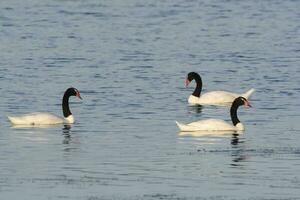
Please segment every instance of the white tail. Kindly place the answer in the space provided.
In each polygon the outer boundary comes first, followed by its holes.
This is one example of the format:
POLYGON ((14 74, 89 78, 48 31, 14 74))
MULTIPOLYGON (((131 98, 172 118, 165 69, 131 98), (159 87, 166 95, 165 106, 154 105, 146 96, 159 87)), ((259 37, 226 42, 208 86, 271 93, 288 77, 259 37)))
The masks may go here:
POLYGON ((180 131, 184 131, 186 127, 186 125, 180 123, 176 121, 175 121, 177 125, 180 130, 180 131))
POLYGON ((9 120, 12 124, 17 124, 18 120, 17 118, 13 117, 7 116, 9 120))
POLYGON ((180 123, 176 121, 175 121, 177 125, 181 132, 185 132, 196 131, 199 129, 196 127, 187 125, 180 123))
POLYGON ((242 95, 244 98, 248 99, 255 91, 254 87, 253 89, 252 87, 251 89, 247 91, 247 92, 242 95))

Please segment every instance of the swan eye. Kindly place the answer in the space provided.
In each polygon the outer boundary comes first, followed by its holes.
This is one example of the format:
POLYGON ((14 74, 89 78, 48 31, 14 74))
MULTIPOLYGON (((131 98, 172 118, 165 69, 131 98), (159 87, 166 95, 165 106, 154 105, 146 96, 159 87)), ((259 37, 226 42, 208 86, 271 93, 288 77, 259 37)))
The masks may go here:
POLYGON ((244 106, 245 104, 245 107, 252 107, 248 100, 244 98, 242 99, 243 101, 244 106))
POLYGON ((80 93, 79 92, 78 90, 74 88, 75 93, 76 95, 80 93))
POLYGON ((247 102, 247 101, 248 100, 243 97, 241 97, 241 98, 244 103, 247 102))

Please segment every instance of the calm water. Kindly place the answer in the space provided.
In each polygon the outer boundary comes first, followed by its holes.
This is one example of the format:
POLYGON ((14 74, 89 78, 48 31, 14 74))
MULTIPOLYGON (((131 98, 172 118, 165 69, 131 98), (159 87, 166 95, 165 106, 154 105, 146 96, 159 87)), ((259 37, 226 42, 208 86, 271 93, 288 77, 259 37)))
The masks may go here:
POLYGON ((127 0, 123 1, 38 0, 28 1, 7 0, 0 2, 0 183, 0 199, 70 199, 87 200, 110 199, 206 199, 214 200, 226 199, 300 199, 300 102, 300 24, 300 1, 182 1, 178 0, 150 1, 127 0), (246 131, 238 136, 232 134, 208 136, 180 134, 174 121, 189 122, 211 117, 229 120, 228 108, 208 106, 201 108, 187 106, 187 98, 193 90, 194 83, 188 88, 184 88, 184 78, 189 71, 196 71, 202 74, 205 91, 220 89, 243 92, 252 87, 258 89, 251 99, 253 109, 239 109, 239 117, 246 127, 246 131), (72 127, 57 126, 45 128, 12 128, 5 115, 26 113, 33 111, 49 111, 62 116, 61 101, 64 90, 71 86, 78 88, 82 92, 83 101, 71 98, 71 109, 77 121, 72 127))

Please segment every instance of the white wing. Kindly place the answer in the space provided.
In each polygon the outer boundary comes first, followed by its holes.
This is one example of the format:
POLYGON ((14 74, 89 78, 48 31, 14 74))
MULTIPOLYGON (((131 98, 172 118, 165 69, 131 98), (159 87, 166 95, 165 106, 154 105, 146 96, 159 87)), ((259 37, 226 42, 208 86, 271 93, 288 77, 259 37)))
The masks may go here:
POLYGON ((36 113, 31 113, 19 116, 8 116, 8 117, 12 124, 19 125, 41 125, 58 124, 63 123, 65 122, 64 118, 59 117, 53 114, 44 112, 34 112, 36 113))
POLYGON ((242 96, 248 99, 253 92, 255 92, 255 89, 250 89, 250 90, 243 94, 236 93, 224 91, 216 91, 208 92, 203 94, 199 97, 196 97, 192 95, 189 97, 188 102, 191 104, 210 105, 230 105, 237 97, 242 96))
POLYGON ((204 130, 211 131, 236 131, 237 129, 238 128, 222 120, 218 119, 206 119, 208 120, 203 120, 187 124, 183 124, 176 122, 178 126, 181 131, 206 131, 204 130))

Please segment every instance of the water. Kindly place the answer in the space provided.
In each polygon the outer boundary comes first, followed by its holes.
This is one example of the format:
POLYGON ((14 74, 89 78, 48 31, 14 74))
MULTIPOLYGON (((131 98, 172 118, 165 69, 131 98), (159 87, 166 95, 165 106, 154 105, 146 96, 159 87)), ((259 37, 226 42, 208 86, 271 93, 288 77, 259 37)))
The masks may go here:
POLYGON ((109 199, 284 199, 300 199, 300 134, 299 115, 300 79, 299 1, 185 1, 175 0, 142 2, 137 0, 115 1, 67 1, 59 0, 37 1, 12 1, 0 2, 0 114, 0 199, 81 199, 86 200, 109 199), (202 75, 205 91, 220 89, 243 92, 253 87, 257 90, 251 98, 253 109, 239 109, 239 116, 247 130, 241 135, 180 135, 174 121, 190 122, 206 118, 219 118, 229 120, 228 108, 208 106, 201 108, 187 106, 187 98, 192 92, 194 83, 188 88, 184 88, 184 78, 189 71, 197 71, 202 75), (61 116, 61 100, 64 90, 73 85, 82 92, 83 101, 72 97, 70 106, 77 122, 70 127, 58 126, 43 128, 12 128, 5 115, 47 110, 61 116))

